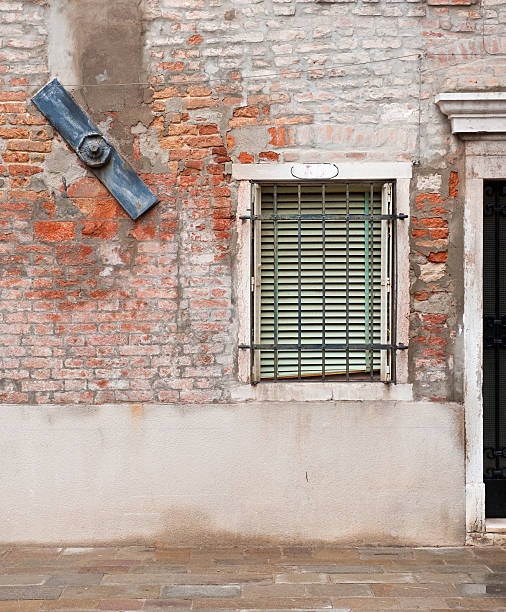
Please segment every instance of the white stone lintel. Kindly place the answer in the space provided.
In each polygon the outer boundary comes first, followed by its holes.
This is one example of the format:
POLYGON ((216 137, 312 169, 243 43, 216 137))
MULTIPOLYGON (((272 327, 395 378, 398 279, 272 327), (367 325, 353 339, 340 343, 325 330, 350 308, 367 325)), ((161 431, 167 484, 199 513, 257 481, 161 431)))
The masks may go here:
POLYGON ((500 140, 506 139, 506 92, 459 92, 455 93, 441 93, 434 99, 443 114, 448 116, 451 122, 452 133, 463 139, 490 138, 500 140))
MULTIPOLYGON (((382 180, 412 178, 412 162, 341 162, 329 159, 329 163, 336 164, 338 172, 332 179, 336 181, 349 180, 382 180)), ((268 180, 281 181, 285 180, 290 181, 297 180, 292 171, 294 167, 301 164, 287 163, 267 163, 249 164, 232 163, 232 178, 236 180, 264 181, 268 180)))

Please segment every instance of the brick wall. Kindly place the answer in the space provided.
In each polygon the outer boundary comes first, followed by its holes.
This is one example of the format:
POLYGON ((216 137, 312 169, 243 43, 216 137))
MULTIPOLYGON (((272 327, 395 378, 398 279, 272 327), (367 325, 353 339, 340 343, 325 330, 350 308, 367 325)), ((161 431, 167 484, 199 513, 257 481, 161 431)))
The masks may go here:
MULTIPOLYGON (((97 116, 100 87, 108 87, 107 72, 98 70, 95 81, 65 83, 161 199, 159 204, 136 222, 131 221, 105 189, 86 170, 30 103, 28 98, 55 73, 56 60, 48 37, 55 26, 45 0, 0 1, 0 38, 1 267, 0 330, 2 380, 0 398, 4 403, 225 402, 235 381, 237 309, 233 294, 234 218, 236 187, 225 170, 228 161, 410 160, 415 162, 411 222, 413 303, 412 313, 411 376, 419 396, 437 399, 458 399, 461 392, 453 369, 456 331, 461 317, 461 199, 458 193, 463 151, 434 105, 434 96, 441 91, 499 88, 506 72, 503 6, 488 0, 479 5, 468 2, 293 0, 142 0, 142 74, 120 87, 140 92, 138 112, 110 94, 97 116)), ((74 42, 71 35, 58 44, 71 50, 74 42)))

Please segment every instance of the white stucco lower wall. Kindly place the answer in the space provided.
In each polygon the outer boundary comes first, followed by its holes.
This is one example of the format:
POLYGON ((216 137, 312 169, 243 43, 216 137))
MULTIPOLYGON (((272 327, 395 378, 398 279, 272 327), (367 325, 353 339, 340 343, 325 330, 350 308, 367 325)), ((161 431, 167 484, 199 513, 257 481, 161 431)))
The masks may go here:
POLYGON ((256 542, 306 542, 441 545, 462 544, 465 538, 465 491, 462 405, 452 404, 405 402, 349 402, 261 403, 196 406, 146 406, 124 405, 92 407, 2 405, 1 452, 0 542, 91 543, 117 541, 134 542, 162 541, 180 544, 224 543, 241 540, 256 542))

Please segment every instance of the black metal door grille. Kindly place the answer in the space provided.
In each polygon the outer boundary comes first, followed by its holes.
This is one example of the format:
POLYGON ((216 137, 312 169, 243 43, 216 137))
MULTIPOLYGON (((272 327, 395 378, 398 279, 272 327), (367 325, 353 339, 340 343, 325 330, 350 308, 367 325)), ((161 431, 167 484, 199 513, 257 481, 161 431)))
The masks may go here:
POLYGON ((506 181, 487 181, 484 185, 483 263, 483 296, 484 318, 483 369, 484 476, 486 492, 486 517, 506 517, 506 260, 504 253, 506 246, 506 181))
POLYGON ((252 332, 250 345, 241 347, 252 351, 252 381, 319 381, 326 380, 395 381, 395 350, 401 348, 395 344, 395 301, 392 296, 396 288, 395 251, 396 220, 407 215, 396 215, 391 183, 266 183, 259 186, 251 215, 243 218, 252 221, 252 332))

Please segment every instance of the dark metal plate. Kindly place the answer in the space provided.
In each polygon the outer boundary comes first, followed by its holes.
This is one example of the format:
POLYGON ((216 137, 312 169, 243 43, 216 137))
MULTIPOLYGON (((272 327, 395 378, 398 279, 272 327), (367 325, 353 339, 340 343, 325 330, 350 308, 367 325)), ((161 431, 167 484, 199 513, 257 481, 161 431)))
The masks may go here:
POLYGON ((88 166, 132 218, 136 219, 156 203, 158 199, 140 178, 127 161, 123 159, 113 146, 104 138, 88 116, 78 105, 58 81, 54 79, 46 85, 31 99, 48 120, 88 166), (88 141, 97 143, 105 149, 110 146, 110 152, 99 150, 96 156, 103 156, 98 162, 91 159, 88 145, 84 147, 88 141))
POLYGON ((484 479, 485 485, 485 516, 488 518, 506 518, 506 479, 484 479))

